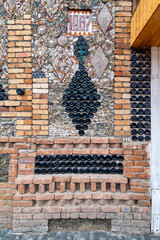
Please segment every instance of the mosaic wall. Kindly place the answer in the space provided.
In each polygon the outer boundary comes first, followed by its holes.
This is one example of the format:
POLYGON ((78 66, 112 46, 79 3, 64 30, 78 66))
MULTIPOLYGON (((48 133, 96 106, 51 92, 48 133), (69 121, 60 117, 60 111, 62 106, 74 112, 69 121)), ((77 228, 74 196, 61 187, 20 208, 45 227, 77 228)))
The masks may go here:
MULTIPOLYGON (((6 16, 7 18, 7 13, 4 9, 2 3, 0 5, 0 101, 6 99, 7 99, 8 83, 8 72, 7 55, 7 21, 6 16)), ((1 119, 1 116, 0 119, 0 134, 4 136, 5 134, 6 136, 9 128, 10 129, 9 119, 1 119), (6 125, 5 123, 6 121, 6 125)), ((10 134, 10 130, 9 129, 9 134, 10 134)))
MULTIPOLYGON (((85 60, 85 69, 91 78, 91 82, 94 83, 98 93, 101 97, 101 105, 95 115, 84 136, 109 136, 113 135, 113 119, 114 121, 113 110, 114 105, 113 98, 114 62, 114 52, 115 24, 114 20, 115 14, 115 10, 114 1, 109 1, 105 4, 101 0, 87 1, 44 1, 36 1, 34 0, 32 4, 32 29, 33 37, 32 41, 33 77, 48 77, 50 86, 49 93, 49 113, 50 127, 49 131, 51 136, 77 136, 77 131, 67 113, 62 105, 63 101, 63 96, 68 86, 79 67, 79 63, 74 54, 74 46, 78 38, 77 36, 68 30, 68 13, 75 9, 82 10, 86 10, 91 12, 92 25, 92 29, 89 33, 83 34, 86 41, 89 46, 89 54, 85 60)), ((77 28, 77 34, 80 35, 79 32, 87 28, 82 29, 83 24, 85 24, 83 16, 81 18, 81 27, 77 28)), ((87 21, 86 24, 90 25, 87 21)))

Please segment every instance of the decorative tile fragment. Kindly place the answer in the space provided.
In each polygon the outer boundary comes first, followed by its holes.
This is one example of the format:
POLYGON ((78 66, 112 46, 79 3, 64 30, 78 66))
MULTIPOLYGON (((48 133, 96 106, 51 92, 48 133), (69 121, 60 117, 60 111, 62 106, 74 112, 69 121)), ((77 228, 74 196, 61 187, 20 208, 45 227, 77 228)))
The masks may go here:
POLYGON ((92 62, 92 64, 94 67, 96 71, 98 76, 101 77, 102 77, 103 73, 106 68, 108 64, 108 60, 105 56, 101 48, 102 47, 98 47, 98 49, 97 49, 95 54, 91 62, 92 62))
POLYGON ((54 16, 57 12, 59 8, 64 1, 65 0, 40 0, 40 1, 46 12, 48 16, 49 16, 52 20, 54 16))
POLYGON ((69 13, 68 34, 69 33, 71 35, 86 35, 91 36, 92 32, 92 24, 91 11, 74 11, 70 10, 69 13))
POLYGON ((101 28, 104 34, 105 34, 110 25, 111 21, 112 21, 112 17, 108 8, 106 4, 105 4, 102 9, 98 17, 98 21, 101 28))
POLYGON ((53 62, 52 63, 57 75, 61 82, 62 82, 65 77, 69 71, 73 64, 73 63, 70 58, 66 52, 61 46, 57 46, 54 50, 50 52, 50 56, 51 56, 53 62))

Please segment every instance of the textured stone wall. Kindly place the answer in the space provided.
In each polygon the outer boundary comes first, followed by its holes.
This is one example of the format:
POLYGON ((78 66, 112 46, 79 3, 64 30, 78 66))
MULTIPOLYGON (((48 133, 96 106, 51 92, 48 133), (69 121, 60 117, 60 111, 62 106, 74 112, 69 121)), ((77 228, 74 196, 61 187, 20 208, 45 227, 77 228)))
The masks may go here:
POLYGON ((114 50, 115 28, 115 1, 110 1, 105 5, 100 1, 85 2, 82 4, 80 0, 78 4, 66 1, 60 4, 56 15, 50 13, 53 6, 48 9, 48 5, 38 1, 33 2, 32 19, 32 27, 33 37, 32 41, 33 61, 33 71, 36 77, 40 74, 44 74, 49 80, 49 119, 50 123, 49 128, 49 135, 59 137, 76 136, 77 132, 71 120, 62 105, 62 98, 67 87, 78 68, 78 64, 74 57, 74 46, 77 39, 74 35, 70 36, 68 33, 68 9, 73 9, 75 8, 84 10, 89 9, 92 13, 92 37, 85 37, 85 38, 90 48, 90 56, 85 61, 85 66, 88 73, 101 96, 101 107, 95 115, 87 132, 86 131, 87 136, 111 136, 113 133, 113 116, 114 106, 113 91, 114 69, 114 50), (103 61, 104 66, 103 73, 97 65, 94 59, 99 48, 102 52, 98 61, 103 61), (109 19, 104 27, 104 12, 107 12, 107 16, 109 19))
POLYGON ((91 1, 53 1, 34 0, 12 1, 8 0, 0 6, 1 30, 1 48, 4 52, 0 58, 2 71, 0 76, 9 99, 0 101, 1 132, 0 145, 1 154, 9 154, 8 181, 0 183, 0 228, 13 228, 14 232, 48 232, 49 219, 108 219, 111 223, 111 232, 119 234, 150 234, 151 201, 150 190, 150 174, 148 150, 148 145, 145 141, 136 143, 131 141, 130 122, 131 115, 130 92, 130 61, 131 57, 130 44, 130 23, 132 7, 132 0, 116 1, 112 0, 106 1, 97 0, 91 1), (86 69, 101 97, 101 104, 90 125, 84 137, 80 137, 62 105, 62 97, 78 68, 78 62, 74 55, 74 46, 78 38, 68 32, 68 12, 73 10, 92 11, 92 35, 84 37, 90 47, 90 55, 84 59, 86 69), (35 176, 35 159, 37 155, 57 155, 79 154, 124 155, 124 170, 123 175, 105 174, 76 174, 35 176), (17 95, 17 87, 26 90, 24 95, 17 95))

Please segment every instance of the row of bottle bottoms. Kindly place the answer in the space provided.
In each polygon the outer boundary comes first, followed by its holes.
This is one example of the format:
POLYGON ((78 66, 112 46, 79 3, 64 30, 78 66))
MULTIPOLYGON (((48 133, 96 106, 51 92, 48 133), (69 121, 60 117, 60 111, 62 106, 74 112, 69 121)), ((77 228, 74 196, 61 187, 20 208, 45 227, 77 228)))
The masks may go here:
POLYGON ((141 82, 132 82, 131 84, 131 88, 150 88, 150 82, 146 82, 144 83, 140 81, 141 82))
POLYGON ((137 63, 137 59, 136 61, 132 61, 131 66, 133 68, 140 68, 138 69, 145 68, 150 69, 151 67, 151 62, 145 61, 147 62, 143 61, 144 62, 138 61, 137 63))
POLYGON ((98 154, 90 155, 91 154, 85 155, 79 155, 75 154, 77 155, 42 155, 37 155, 36 157, 36 161, 51 161, 51 162, 63 160, 62 161, 93 161, 112 161, 110 160, 114 161, 119 160, 117 161, 122 161, 124 160, 124 156, 122 155, 115 155, 117 154, 109 155, 96 155, 98 154))
POLYGON ((136 74, 140 74, 145 75, 143 74, 147 75, 150 75, 151 74, 151 70, 147 68, 146 69, 140 68, 132 68, 131 70, 131 74, 136 75, 136 74))
POLYGON ((131 56, 131 60, 132 62, 139 61, 141 62, 144 61, 148 62, 151 61, 151 56, 147 54, 148 55, 144 55, 140 54, 138 55, 134 54, 131 56))
POLYGON ((145 123, 139 122, 137 123, 131 123, 131 128, 136 129, 134 128, 140 129, 144 128, 145 129, 149 129, 150 128, 150 124, 149 123, 145 123))
POLYGON ((131 54, 150 54, 151 52, 150 48, 131 48, 131 54))
POLYGON ((144 81, 150 82, 151 79, 149 75, 144 75, 146 76, 141 75, 135 76, 137 75, 132 75, 131 78, 132 83, 134 81, 139 81, 137 82, 144 81))
POLYGON ((90 161, 56 161, 54 162, 36 162, 35 166, 37 167, 35 168, 46 168, 63 167, 109 167, 107 168, 116 167, 123 168, 123 164, 122 162, 118 162, 118 163, 114 161, 113 162, 103 161, 92 161, 94 162, 90 161))
MULTIPOLYGON (((150 122, 151 121, 151 117, 149 116, 145 116, 145 117, 141 115, 137 116, 135 116, 135 115, 131 117, 131 121, 134 122, 150 122)), ((149 126, 147 123, 143 123, 147 125, 145 127, 145 125, 141 128, 150 128, 150 124, 149 126)))
POLYGON ((123 174, 123 170, 122 168, 118 169, 114 168, 108 169, 110 168, 95 168, 97 167, 91 168, 78 168, 74 167, 76 168, 51 168, 47 169, 43 168, 43 169, 36 168, 35 170, 35 174, 45 174, 43 175, 48 174, 73 174, 71 173, 76 174, 123 174))
POLYGON ((145 137, 141 135, 137 136, 133 135, 131 139, 133 140, 131 141, 140 141, 140 142, 144 141, 148 142, 152 139, 151 138, 150 136, 145 136, 145 137))

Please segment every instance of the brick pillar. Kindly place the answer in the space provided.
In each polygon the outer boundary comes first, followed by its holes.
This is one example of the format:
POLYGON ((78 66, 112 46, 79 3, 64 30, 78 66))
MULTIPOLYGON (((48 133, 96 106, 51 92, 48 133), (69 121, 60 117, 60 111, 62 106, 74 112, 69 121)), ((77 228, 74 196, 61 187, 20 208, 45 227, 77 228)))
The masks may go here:
POLYGON ((33 81, 33 99, 32 103, 33 111, 33 135, 39 136, 40 135, 48 135, 49 133, 49 127, 48 114, 49 116, 48 109, 48 86, 48 78, 34 78, 33 81))
POLYGON ((130 0, 126 0, 128 1, 118 1, 116 4, 116 22, 115 20, 116 27, 115 32, 116 30, 115 43, 115 81, 114 88, 115 108, 115 114, 114 131, 114 135, 117 136, 130 136, 130 53, 130 25, 132 6, 132 1, 130 0))
POLYGON ((8 61, 9 83, 9 89, 8 93, 9 95, 9 99, 8 103, 9 109, 8 117, 17 117, 16 126, 16 135, 32 135, 32 75, 31 52, 31 15, 24 15, 22 19, 18 20, 9 20, 7 25, 8 29, 8 61), (16 90, 17 88, 21 88, 25 90, 25 95, 23 96, 17 95, 16 90))

